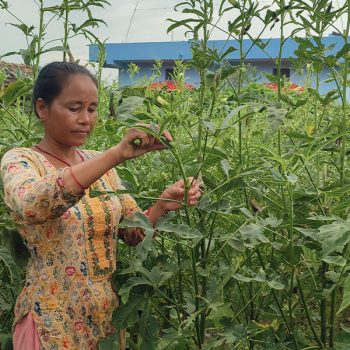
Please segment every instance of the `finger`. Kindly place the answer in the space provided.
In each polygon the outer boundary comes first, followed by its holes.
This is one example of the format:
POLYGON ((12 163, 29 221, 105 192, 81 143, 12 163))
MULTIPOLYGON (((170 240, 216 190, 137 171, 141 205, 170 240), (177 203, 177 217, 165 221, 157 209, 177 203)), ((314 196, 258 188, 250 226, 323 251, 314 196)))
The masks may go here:
POLYGON ((185 192, 183 188, 175 186, 171 186, 169 189, 170 194, 173 194, 171 195, 183 198, 184 194, 184 192, 185 192))
POLYGON ((148 135, 149 143, 149 147, 152 148, 155 143, 156 140, 155 137, 148 135))
POLYGON ((151 151, 162 150, 168 149, 166 148, 168 147, 164 145, 155 141, 153 145, 151 146, 149 150, 151 151))
POLYGON ((141 146, 143 149, 147 149, 149 146, 149 135, 147 133, 144 133, 140 134, 140 137, 142 141, 141 146))
POLYGON ((168 131, 165 130, 162 135, 170 142, 174 140, 173 139, 171 135, 168 131))
POLYGON ((189 192, 190 196, 192 194, 198 193, 196 192, 200 191, 200 188, 198 184, 196 183, 190 188, 189 192))
POLYGON ((191 206, 197 205, 198 204, 198 200, 195 199, 193 200, 188 201, 188 204, 191 206))
POLYGON ((201 195, 196 193, 196 194, 190 197, 189 198, 187 202, 190 204, 194 204, 198 203, 199 199, 200 199, 201 195))

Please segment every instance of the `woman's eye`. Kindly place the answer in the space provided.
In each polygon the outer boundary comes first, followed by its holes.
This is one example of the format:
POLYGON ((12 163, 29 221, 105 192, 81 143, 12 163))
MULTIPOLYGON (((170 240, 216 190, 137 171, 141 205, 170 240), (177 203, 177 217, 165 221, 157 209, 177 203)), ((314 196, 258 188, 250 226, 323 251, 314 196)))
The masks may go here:
POLYGON ((96 108, 92 108, 87 110, 89 111, 87 112, 91 113, 95 113, 96 112, 96 108))
POLYGON ((77 112, 79 109, 80 108, 74 107, 68 107, 68 109, 72 112, 77 112))

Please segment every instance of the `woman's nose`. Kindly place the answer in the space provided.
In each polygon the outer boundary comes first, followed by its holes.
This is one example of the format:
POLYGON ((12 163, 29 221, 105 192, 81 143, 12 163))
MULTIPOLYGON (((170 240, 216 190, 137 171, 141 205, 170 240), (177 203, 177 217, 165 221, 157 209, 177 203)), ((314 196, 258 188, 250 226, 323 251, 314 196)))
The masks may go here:
POLYGON ((86 109, 82 109, 80 113, 79 114, 79 119, 78 121, 83 124, 85 124, 89 122, 89 111, 86 109))

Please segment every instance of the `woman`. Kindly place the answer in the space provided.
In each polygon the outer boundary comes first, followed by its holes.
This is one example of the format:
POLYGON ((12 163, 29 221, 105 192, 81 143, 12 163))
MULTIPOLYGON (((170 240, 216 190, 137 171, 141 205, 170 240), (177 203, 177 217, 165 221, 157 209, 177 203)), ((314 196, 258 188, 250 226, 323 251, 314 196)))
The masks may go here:
MULTIPOLYGON (((103 191, 114 191, 122 188, 114 167, 126 160, 143 155, 147 152, 164 149, 165 145, 139 129, 130 129, 120 143, 101 153, 76 149, 84 144, 96 124, 98 100, 97 82, 88 70, 76 64, 53 62, 41 70, 34 88, 33 99, 35 112, 43 124, 45 132, 42 141, 32 148, 15 148, 5 154, 1 162, 1 172, 4 184, 5 201, 31 254, 24 287, 16 302, 14 329, 14 349, 42 350, 75 349, 96 349, 98 341, 110 333, 112 312, 118 305, 117 298, 111 286, 110 278, 115 269, 115 249, 116 237, 122 238, 126 243, 135 246, 143 239, 143 231, 139 229, 117 229, 121 218, 130 218, 140 210, 130 195, 89 197, 89 189, 94 188, 103 191), (135 145, 136 138, 142 142, 139 146, 135 145)), ((145 212, 151 223, 155 224, 160 217, 169 211, 180 209, 184 194, 184 181, 180 181, 165 189, 155 204, 145 212), (160 199, 170 199, 175 201, 165 201, 160 199)), ((189 205, 195 205, 200 197, 200 189, 194 180, 188 195, 189 205)), ((172 137, 166 131, 163 136, 170 142, 172 137)))

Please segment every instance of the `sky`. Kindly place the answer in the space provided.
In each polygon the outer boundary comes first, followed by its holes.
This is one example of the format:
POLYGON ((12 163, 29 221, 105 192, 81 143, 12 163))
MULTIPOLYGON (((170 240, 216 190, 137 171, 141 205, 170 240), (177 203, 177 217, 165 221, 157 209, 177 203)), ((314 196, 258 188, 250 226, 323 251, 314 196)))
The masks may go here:
MULTIPOLYGON (((164 41, 177 40, 184 40, 183 31, 178 30, 168 35, 166 31, 169 24, 167 17, 180 17, 174 10, 174 6, 180 1, 176 0, 110 0, 111 6, 106 5, 105 9, 94 8, 93 13, 95 17, 103 19, 107 23, 108 27, 102 26, 93 32, 99 36, 100 40, 107 39, 108 42, 164 41)), ((0 8, 0 56, 10 51, 16 51, 27 46, 24 35, 20 31, 8 23, 19 23, 16 19, 0 8)), ((10 11, 26 24, 37 26, 39 19, 39 14, 38 7, 35 0, 8 0, 10 7, 10 11)), ((70 44, 74 57, 84 60, 88 59, 88 53, 87 40, 82 37, 78 37, 71 40, 70 44)), ((46 40, 52 40, 62 37, 63 30, 62 26, 55 19, 50 22, 47 32, 46 40)), ((82 23, 86 15, 77 12, 72 14, 72 20, 76 23, 82 23)), ((55 58, 63 57, 61 53, 51 53, 44 56, 44 61, 49 61, 55 58)), ((61 1, 49 0, 43 0, 46 6, 52 6, 61 3, 61 1)), ((6 61, 17 62, 22 62, 20 57, 11 56, 6 58, 6 61)), ((45 16, 45 22, 50 21, 50 16, 45 16)), ((54 45, 60 45, 59 40, 54 45)))
MULTIPOLYGON (((107 23, 107 27, 103 26, 93 31, 101 41, 106 40, 110 43, 150 41, 170 41, 187 40, 183 29, 177 29, 167 35, 167 29, 170 24, 166 19, 171 18, 175 19, 184 18, 180 12, 175 12, 173 7, 182 0, 109 0, 111 5, 104 8, 94 8, 93 13, 96 18, 101 18, 107 23)), ((10 51, 17 51, 27 46, 24 34, 9 23, 19 23, 19 21, 5 11, 0 8, 0 56, 10 51)), ((38 0, 7 0, 9 4, 9 10, 20 20, 26 24, 37 26, 39 21, 38 0)), ((52 19, 49 14, 44 17, 45 24, 49 22, 45 42, 53 40, 49 46, 60 45, 63 34, 62 23, 57 21, 57 17, 52 19)), ((81 63, 86 63, 88 59, 88 41, 81 36, 73 38, 69 41, 71 50, 75 59, 79 59, 81 63)), ((51 52, 42 56, 41 64, 62 59, 62 52, 51 52)), ((86 14, 76 10, 71 17, 72 22, 79 24, 86 20, 86 14)), ((46 7, 61 4, 63 0, 42 0, 46 7)), ((21 56, 10 56, 3 59, 9 62, 22 63, 21 56)), ((212 39, 227 39, 226 35, 219 31, 213 31, 212 39)), ((277 37, 277 27, 266 33, 263 37, 277 37)), ((260 0, 259 5, 271 6, 272 0, 260 0)), ((232 18, 224 17, 220 23, 226 29, 227 23, 232 18)), ((259 30, 259 24, 255 23, 251 28, 255 27, 259 30)), ((213 0, 217 5, 221 0, 213 0)))

